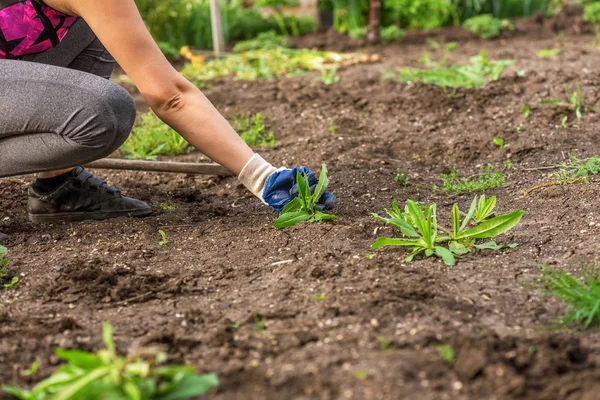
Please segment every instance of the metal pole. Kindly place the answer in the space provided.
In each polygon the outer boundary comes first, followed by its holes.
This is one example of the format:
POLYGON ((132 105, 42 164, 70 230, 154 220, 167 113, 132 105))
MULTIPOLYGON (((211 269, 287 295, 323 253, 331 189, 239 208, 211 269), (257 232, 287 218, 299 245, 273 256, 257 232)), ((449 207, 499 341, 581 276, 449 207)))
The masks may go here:
POLYGON ((216 57, 219 58, 224 48, 224 37, 222 24, 221 13, 220 0, 210 0, 211 24, 212 29, 213 45, 214 52, 216 57))

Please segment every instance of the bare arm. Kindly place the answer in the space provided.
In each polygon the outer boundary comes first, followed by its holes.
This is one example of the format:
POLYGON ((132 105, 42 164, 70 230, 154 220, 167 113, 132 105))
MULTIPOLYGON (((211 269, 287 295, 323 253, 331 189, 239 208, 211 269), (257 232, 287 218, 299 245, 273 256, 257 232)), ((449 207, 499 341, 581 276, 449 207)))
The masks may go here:
POLYGON ((82 17, 88 24, 103 44, 131 78, 157 116, 179 133, 198 150, 237 175, 254 154, 200 90, 180 75, 165 58, 148 31, 137 9, 134 0, 45 0, 48 5, 65 13, 82 17))

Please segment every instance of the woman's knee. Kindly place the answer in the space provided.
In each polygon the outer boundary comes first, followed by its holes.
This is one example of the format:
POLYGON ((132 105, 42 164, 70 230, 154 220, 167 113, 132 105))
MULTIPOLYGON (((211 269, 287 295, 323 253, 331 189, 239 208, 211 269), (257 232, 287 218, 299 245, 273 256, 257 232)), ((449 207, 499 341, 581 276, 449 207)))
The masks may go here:
POLYGON ((101 84, 93 89, 93 96, 87 96, 85 103, 77 106, 70 119, 66 135, 76 143, 86 149, 86 152, 96 158, 104 157, 117 150, 128 137, 135 121, 136 111, 135 104, 132 97, 125 89, 111 82, 102 80, 101 84))
POLYGON ((125 89, 118 85, 108 81, 108 85, 105 94, 104 102, 109 106, 114 117, 115 124, 114 133, 114 140, 112 146, 111 152, 115 150, 123 144, 130 134, 134 124, 136 116, 136 108, 135 103, 132 97, 125 89))

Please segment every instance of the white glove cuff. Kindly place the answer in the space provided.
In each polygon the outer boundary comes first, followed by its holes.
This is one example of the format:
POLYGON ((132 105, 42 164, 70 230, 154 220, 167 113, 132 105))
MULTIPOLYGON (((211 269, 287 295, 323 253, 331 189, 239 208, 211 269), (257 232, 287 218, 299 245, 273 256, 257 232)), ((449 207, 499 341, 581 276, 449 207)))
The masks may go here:
POLYGON ((276 168, 262 158, 259 154, 255 153, 251 159, 247 163, 238 176, 238 180, 250 191, 265 204, 266 204, 263 198, 263 193, 266 180, 272 173, 276 171, 276 168))

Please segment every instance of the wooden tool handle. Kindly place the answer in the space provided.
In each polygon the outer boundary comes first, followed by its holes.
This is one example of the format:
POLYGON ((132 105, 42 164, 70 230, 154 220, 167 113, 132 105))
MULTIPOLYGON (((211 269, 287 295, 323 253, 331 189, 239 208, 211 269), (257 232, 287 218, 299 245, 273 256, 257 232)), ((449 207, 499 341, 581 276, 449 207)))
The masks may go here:
POLYGON ((106 158, 86 164, 86 167, 91 168, 103 169, 126 170, 144 171, 155 172, 177 173, 198 174, 209 175, 228 176, 233 175, 229 170, 215 163, 199 163, 177 162, 150 161, 140 160, 131 160, 106 158))

